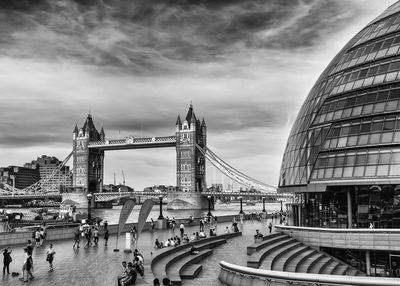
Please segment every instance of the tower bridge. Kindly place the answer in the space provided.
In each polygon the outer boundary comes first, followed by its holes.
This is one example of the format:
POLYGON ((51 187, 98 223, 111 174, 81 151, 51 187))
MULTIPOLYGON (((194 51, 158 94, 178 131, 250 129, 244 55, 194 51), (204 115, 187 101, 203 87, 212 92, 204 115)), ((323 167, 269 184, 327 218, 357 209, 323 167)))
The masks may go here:
POLYGON ((73 142, 72 151, 57 169, 49 176, 22 190, 18 190, 8 185, 4 184, 3 190, 0 185, 0 195, 6 196, 13 195, 29 195, 33 198, 38 198, 45 193, 54 193, 54 189, 43 189, 44 183, 55 177, 60 168, 65 165, 68 160, 72 158, 73 169, 70 175, 72 178, 73 192, 62 192, 63 200, 68 199, 74 200, 82 207, 87 207, 86 195, 90 193, 94 195, 94 199, 90 203, 110 201, 123 196, 143 196, 152 197, 161 195, 168 196, 168 208, 173 209, 192 209, 207 208, 208 202, 207 197, 236 197, 240 196, 267 197, 285 196, 285 194, 276 195, 276 188, 254 179, 232 167, 207 147, 207 129, 204 117, 201 121, 195 115, 192 104, 183 119, 178 115, 175 125, 175 133, 164 136, 142 138, 128 137, 121 139, 114 139, 106 138, 104 128, 99 131, 95 127, 91 114, 88 115, 82 127, 75 126, 72 136, 73 142), (133 149, 144 149, 147 148, 176 148, 176 191, 170 191, 164 194, 157 193, 137 192, 125 194, 103 192, 104 164, 104 158, 106 151, 133 149), (226 176, 244 186, 262 191, 260 193, 231 193, 209 192, 206 185, 206 160, 226 176))

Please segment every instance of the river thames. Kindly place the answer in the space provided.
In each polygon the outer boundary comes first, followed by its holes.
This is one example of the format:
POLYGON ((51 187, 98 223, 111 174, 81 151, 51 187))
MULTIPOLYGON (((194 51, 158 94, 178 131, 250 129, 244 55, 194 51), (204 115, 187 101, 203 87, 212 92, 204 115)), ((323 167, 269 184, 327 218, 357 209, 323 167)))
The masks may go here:
MULTIPOLYGON (((173 218, 187 218, 192 215, 194 217, 204 217, 208 214, 208 209, 202 210, 167 210, 167 206, 163 204, 163 208, 162 212, 164 217, 173 218)), ((99 217, 111 224, 117 224, 122 206, 114 206, 110 209, 92 209, 91 212, 93 217, 99 217)), ((215 210, 211 211, 213 216, 220 216, 237 214, 240 210, 240 203, 231 203, 229 204, 215 204, 215 210)), ((260 212, 262 211, 262 203, 258 203, 255 205, 247 205, 243 202, 243 210, 245 213, 260 212)), ((139 211, 142 205, 135 205, 133 210, 127 221, 129 223, 137 222, 139 211)), ((29 208, 19 208, 7 209, 4 210, 9 210, 13 212, 22 212, 28 218, 36 216, 29 208)), ((265 206, 268 213, 279 211, 281 206, 280 203, 266 203, 265 206)), ((157 221, 159 214, 159 205, 155 204, 147 219, 149 221, 152 219, 157 221)), ((87 212, 87 210, 77 210, 83 212, 87 212)), ((53 208, 51 209, 57 210, 57 208, 53 208)))

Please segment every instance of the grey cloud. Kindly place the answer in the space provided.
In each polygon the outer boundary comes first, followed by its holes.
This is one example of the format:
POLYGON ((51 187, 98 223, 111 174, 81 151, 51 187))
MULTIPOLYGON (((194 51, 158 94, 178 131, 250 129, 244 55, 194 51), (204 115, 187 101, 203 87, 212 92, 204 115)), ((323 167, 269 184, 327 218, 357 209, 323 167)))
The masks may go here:
POLYGON ((113 0, 105 1, 26 1, 16 4, 13 0, 1 5, 0 18, 4 24, 0 29, 0 54, 16 57, 36 57, 51 60, 68 60, 103 66, 111 65, 125 67, 137 73, 159 72, 182 69, 186 62, 219 62, 228 61, 235 62, 235 58, 240 57, 244 46, 247 50, 258 49, 294 49, 311 46, 319 41, 322 34, 347 23, 358 10, 336 1, 322 1, 310 0, 282 1, 278 0, 260 1, 253 0, 243 1, 120 1, 113 0), (347 14, 342 16, 346 8, 347 14))

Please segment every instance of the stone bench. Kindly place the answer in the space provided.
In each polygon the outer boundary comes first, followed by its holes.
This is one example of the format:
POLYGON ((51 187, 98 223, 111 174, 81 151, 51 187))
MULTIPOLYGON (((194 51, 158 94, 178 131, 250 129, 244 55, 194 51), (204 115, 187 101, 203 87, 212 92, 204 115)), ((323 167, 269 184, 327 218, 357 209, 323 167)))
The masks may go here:
POLYGON ((190 254, 190 250, 193 245, 198 249, 202 249, 207 248, 214 247, 222 243, 226 243, 226 239, 242 235, 242 232, 232 233, 215 236, 202 239, 177 246, 178 247, 160 249, 157 253, 153 258, 151 262, 151 268, 153 273, 155 277, 161 279, 166 276, 166 267, 168 263, 170 266, 173 261, 177 261, 180 257, 184 257, 190 254), (216 244, 213 247, 213 242, 216 244))
POLYGON ((202 265, 200 264, 191 264, 183 269, 180 273, 181 279, 192 279, 196 278, 201 271, 202 269, 202 265))
MULTIPOLYGON (((188 267, 192 264, 194 264, 198 263, 208 256, 209 256, 213 253, 213 249, 202 249, 204 250, 200 250, 198 254, 194 255, 190 254, 187 256, 177 261, 167 269, 167 277, 172 281, 170 282, 174 285, 182 285, 182 278, 181 273, 188 267)), ((195 278, 194 274, 190 275, 186 275, 187 278, 191 279, 195 278)), ((197 275, 199 273, 201 269, 197 271, 197 275)))

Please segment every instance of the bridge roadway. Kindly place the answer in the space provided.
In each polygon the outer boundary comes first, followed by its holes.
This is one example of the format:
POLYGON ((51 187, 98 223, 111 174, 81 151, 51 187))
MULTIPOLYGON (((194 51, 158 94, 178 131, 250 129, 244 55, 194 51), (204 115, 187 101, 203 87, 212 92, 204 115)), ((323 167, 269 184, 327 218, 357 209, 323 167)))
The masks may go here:
MULTIPOLYGON (((160 196, 167 197, 169 193, 165 192, 104 192, 102 193, 93 193, 96 202, 102 202, 111 201, 119 198, 128 197, 133 197, 138 196, 150 198, 157 198, 160 196)), ((254 197, 259 199, 263 197, 270 198, 270 197, 277 198, 288 199, 292 197, 292 195, 279 193, 278 194, 272 193, 248 193, 234 192, 230 193, 214 192, 204 192, 200 195, 204 196, 221 197, 254 197)), ((59 194, 0 194, 0 199, 14 200, 29 199, 61 199, 63 195, 59 194)))
POLYGON ((110 139, 102 141, 89 142, 88 148, 93 149, 109 151, 113 150, 136 149, 152 148, 169 147, 176 147, 176 136, 166 136, 164 137, 138 138, 129 137, 124 139, 110 139))
MULTIPOLYGON (((113 193, 107 192, 109 193, 93 193, 96 202, 104 202, 113 200, 124 197, 133 197, 137 196, 158 198, 160 196, 165 197, 169 196, 167 192, 123 192, 113 193)), ((289 194, 275 193, 250 193, 234 192, 230 193, 218 192, 204 192, 200 195, 207 197, 207 196, 218 197, 250 197, 254 198, 255 197, 259 199, 263 197, 270 198, 270 197, 277 198, 288 199, 293 197, 289 194)))

